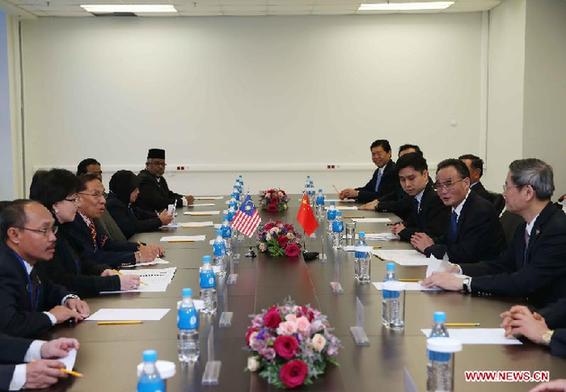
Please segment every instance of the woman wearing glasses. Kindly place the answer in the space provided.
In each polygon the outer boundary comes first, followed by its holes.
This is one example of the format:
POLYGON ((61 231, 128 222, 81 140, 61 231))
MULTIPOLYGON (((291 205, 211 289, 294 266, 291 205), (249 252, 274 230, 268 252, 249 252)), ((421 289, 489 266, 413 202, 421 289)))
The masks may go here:
POLYGON ((71 291, 82 297, 96 296, 102 291, 108 291, 127 290, 137 288, 139 284, 139 277, 128 275, 118 275, 117 271, 111 269, 107 266, 85 258, 80 258, 74 251, 64 236, 58 232, 59 225, 73 221, 77 212, 78 192, 80 185, 79 179, 71 172, 61 169, 52 169, 52 170, 38 172, 34 175, 30 189, 30 198, 43 204, 54 216, 56 223, 52 230, 57 236, 55 255, 51 262, 39 263, 40 273, 57 283, 61 284, 71 291))

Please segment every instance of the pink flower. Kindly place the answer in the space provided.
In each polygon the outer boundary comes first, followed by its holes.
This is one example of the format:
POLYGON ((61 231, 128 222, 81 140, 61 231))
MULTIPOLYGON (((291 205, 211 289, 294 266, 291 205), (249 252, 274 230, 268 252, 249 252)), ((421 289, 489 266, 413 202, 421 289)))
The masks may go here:
POLYGON ((277 329, 277 334, 284 336, 292 335, 296 333, 297 331, 297 326, 296 322, 292 321, 285 321, 287 322, 282 322, 280 323, 278 328, 277 329))
POLYGON ((288 243, 286 247, 285 248, 285 255, 288 257, 297 257, 300 253, 300 247, 295 243, 288 243))
POLYGON ((296 323, 298 332, 306 336, 309 335, 310 331, 310 323, 306 317, 302 316, 296 320, 296 323))

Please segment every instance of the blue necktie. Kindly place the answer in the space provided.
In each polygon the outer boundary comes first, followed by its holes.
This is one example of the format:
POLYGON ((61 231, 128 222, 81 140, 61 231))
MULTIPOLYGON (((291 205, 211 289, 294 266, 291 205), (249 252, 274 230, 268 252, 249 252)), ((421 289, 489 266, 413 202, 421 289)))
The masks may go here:
POLYGON ((376 193, 378 192, 381 180, 382 174, 380 169, 378 169, 376 181, 375 187, 375 191, 376 193))
POLYGON ((451 242, 455 242, 457 237, 458 223, 458 215, 454 210, 451 215, 450 225, 449 238, 451 242))

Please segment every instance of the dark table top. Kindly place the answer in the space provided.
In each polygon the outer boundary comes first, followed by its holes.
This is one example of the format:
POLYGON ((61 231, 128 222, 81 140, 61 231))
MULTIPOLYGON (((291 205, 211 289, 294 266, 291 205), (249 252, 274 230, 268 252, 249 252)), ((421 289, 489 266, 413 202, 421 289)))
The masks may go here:
MULTIPOLYGON (((176 350, 176 306, 182 287, 190 287, 198 293, 198 269, 202 255, 212 253, 209 241, 214 238, 214 228, 178 229, 172 232, 145 233, 133 239, 156 244, 163 235, 183 235, 206 234, 206 241, 191 243, 160 243, 166 250, 165 259, 178 269, 166 293, 129 293, 105 295, 88 300, 92 312, 102 308, 140 307, 171 308, 162 320, 127 326, 99 326, 93 322, 83 322, 75 326, 60 326, 53 331, 53 336, 77 337, 81 343, 75 369, 85 374, 85 378, 63 381, 51 390, 94 391, 134 391, 136 387, 136 366, 141 360, 142 350, 150 348, 157 349, 159 358, 177 362, 177 375, 168 381, 168 391, 266 391, 274 389, 256 375, 245 371, 248 353, 244 350, 244 335, 249 323, 249 315, 290 297, 298 304, 310 304, 327 314, 343 346, 338 357, 339 367, 329 367, 325 376, 309 387, 310 391, 403 391, 403 372, 406 367, 421 391, 426 389, 426 338, 420 333, 420 328, 430 328, 433 311, 444 310, 450 321, 480 322, 482 327, 499 327, 499 314, 520 300, 515 299, 471 297, 457 293, 436 293, 410 292, 406 294, 405 329, 399 332, 386 329, 381 324, 381 295, 371 284, 359 285, 353 281, 353 254, 332 250, 327 242, 323 242, 324 225, 316 232, 316 238, 306 240, 309 250, 324 251, 328 258, 307 263, 301 258, 274 258, 261 254, 254 259, 244 257, 248 246, 256 243, 255 239, 242 241, 234 250, 241 257, 234 265, 238 277, 236 285, 218 287, 219 314, 224 310, 233 312, 232 326, 225 328, 218 328, 218 316, 200 316, 201 359, 191 367, 178 364, 176 350), (210 325, 215 325, 213 354, 222 364, 219 386, 202 387, 200 381, 208 355, 207 340, 210 325), (354 345, 349 329, 356 322, 356 296, 364 304, 365 329, 371 343, 366 348, 354 345), (340 281, 345 291, 341 294, 332 294, 330 281, 340 281)), ((545 348, 526 342, 523 346, 466 345, 455 359, 455 389, 459 391, 478 390, 517 391, 528 390, 536 383, 465 383, 464 370, 549 370, 552 378, 566 377, 566 361, 550 355, 545 348)), ((287 212, 283 214, 262 214, 263 221, 280 220, 297 225, 295 219, 300 197, 292 194, 287 212)), ((419 278, 424 276, 424 267, 396 267, 399 278, 419 278)), ((385 262, 372 257, 372 281, 382 281, 385 270, 385 262)), ((213 221, 220 224, 221 216, 188 216, 181 213, 179 209, 178 221, 213 221)), ((364 223, 357 226, 358 231, 381 232, 389 230, 383 223, 364 223)), ((393 249, 411 249, 408 244, 396 241, 386 242, 372 242, 368 244, 393 249)), ((389 217, 396 219, 392 215, 363 211, 344 211, 344 216, 389 217)), ((216 207, 196 207, 195 210, 226 209, 225 200, 215 201, 216 207)))

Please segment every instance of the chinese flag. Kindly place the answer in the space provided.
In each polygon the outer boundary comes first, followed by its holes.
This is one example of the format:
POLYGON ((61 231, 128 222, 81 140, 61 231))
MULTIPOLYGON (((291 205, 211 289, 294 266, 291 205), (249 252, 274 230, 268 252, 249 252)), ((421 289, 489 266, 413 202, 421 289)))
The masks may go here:
POLYGON ((297 214, 297 220, 299 224, 303 227, 305 233, 309 236, 317 229, 318 223, 315 217, 312 209, 309 203, 308 195, 304 194, 301 203, 300 207, 297 214))

